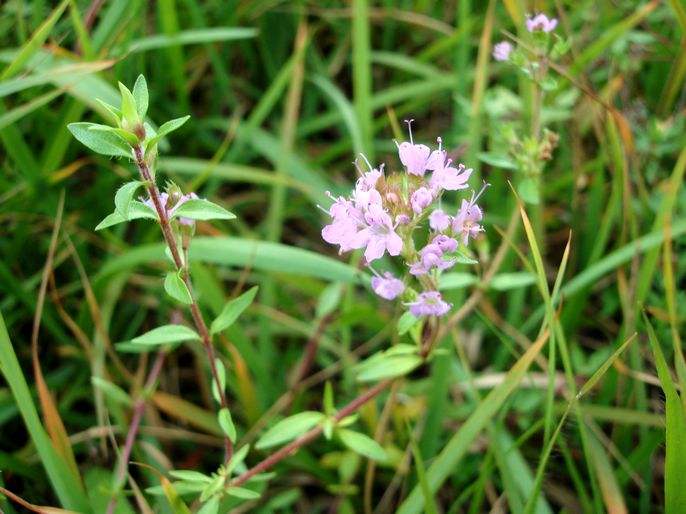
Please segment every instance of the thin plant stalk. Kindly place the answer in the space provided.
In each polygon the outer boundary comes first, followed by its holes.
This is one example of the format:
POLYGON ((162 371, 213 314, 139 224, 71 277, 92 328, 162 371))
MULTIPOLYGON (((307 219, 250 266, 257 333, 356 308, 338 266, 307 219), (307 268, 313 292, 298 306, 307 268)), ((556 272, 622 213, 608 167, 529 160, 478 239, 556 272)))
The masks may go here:
MULTIPOLYGON (((230 485, 235 486, 240 486, 255 476, 268 470, 281 461, 297 452, 301 447, 306 445, 313 441, 322 433, 324 429, 322 425, 318 425, 269 456, 233 480, 230 485)), ((354 413, 365 404, 386 389, 394 382, 391 378, 378 383, 354 399, 338 411, 333 417, 334 421, 337 422, 354 413)))
MULTIPOLYGON (((211 372, 218 392, 220 407, 228 409, 228 404, 225 392, 221 382, 216 364, 214 348, 211 335, 205 322, 194 294, 190 275, 179 250, 166 209, 162 202, 160 193, 155 183, 151 172, 144 158, 144 152, 140 144, 133 146, 136 165, 143 180, 158 216, 161 229, 175 265, 181 276, 190 294, 191 302, 189 306, 194 324, 200 336, 209 361, 211 372)), ((224 438, 225 450, 225 462, 229 461, 233 453, 233 443, 226 434, 224 438)))
POLYGON ((117 499, 116 494, 125 480, 128 467, 128 463, 140 426, 145 409, 147 397, 150 392, 154 387, 160 374, 165 359, 166 351, 159 351, 146 380, 142 393, 136 401, 134 405, 132 419, 127 434, 124 446, 121 453, 117 470, 115 492, 108 505, 107 510, 107 514, 113 513, 117 503, 117 499))

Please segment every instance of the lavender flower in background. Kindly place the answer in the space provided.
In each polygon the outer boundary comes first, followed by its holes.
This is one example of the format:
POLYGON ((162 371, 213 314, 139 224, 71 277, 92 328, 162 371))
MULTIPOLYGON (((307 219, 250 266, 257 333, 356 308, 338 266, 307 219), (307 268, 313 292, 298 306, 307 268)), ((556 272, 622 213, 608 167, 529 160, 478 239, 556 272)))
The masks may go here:
POLYGON ((415 144, 411 132, 412 120, 408 120, 409 141, 397 144, 399 158, 405 168, 405 173, 384 174, 383 164, 375 168, 363 157, 369 171, 362 171, 355 162, 360 175, 349 197, 336 197, 327 193, 333 202, 328 209, 323 209, 332 219, 322 230, 323 240, 339 246, 340 253, 356 249, 364 249, 365 265, 387 256, 393 257, 401 255, 407 271, 405 277, 414 276, 415 286, 407 285, 403 279, 388 272, 380 274, 375 271, 371 283, 373 291, 382 298, 392 300, 400 297, 415 300, 405 303, 415 316, 441 316, 447 313, 451 306, 443 300, 438 290, 439 274, 457 264, 456 254, 481 232, 482 211, 475 203, 481 192, 468 201, 463 199, 461 207, 453 217, 436 205, 446 192, 466 189, 473 170, 460 163, 453 165, 442 146, 442 138, 437 138, 438 148, 434 150, 425 145, 415 144), (413 235, 421 232, 428 231, 424 247, 417 249, 413 235))
POLYGON ((429 217, 429 224, 431 229, 438 232, 441 232, 447 229, 450 225, 451 221, 451 217, 447 214, 441 209, 435 209, 429 217))
POLYGON ((389 272, 385 272, 382 276, 374 276, 371 280, 371 285, 374 292, 381 297, 387 300, 392 300, 402 294, 405 288, 404 283, 399 279, 395 277, 389 272))
POLYGON ((507 61, 510 55, 513 50, 513 45, 507 41, 503 41, 496 44, 493 49, 492 55, 496 61, 507 61))
POLYGON ((540 31, 547 33, 552 32, 556 27, 559 21, 555 18, 549 18, 544 14, 540 13, 532 17, 527 15, 526 23, 526 27, 529 32, 533 32, 540 31))

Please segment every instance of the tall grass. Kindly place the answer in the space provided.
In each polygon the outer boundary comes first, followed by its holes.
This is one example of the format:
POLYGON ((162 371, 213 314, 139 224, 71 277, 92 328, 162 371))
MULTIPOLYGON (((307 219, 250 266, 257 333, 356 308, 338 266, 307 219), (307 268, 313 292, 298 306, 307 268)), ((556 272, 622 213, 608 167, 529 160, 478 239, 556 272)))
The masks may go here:
MULTIPOLYGON (((686 227, 684 107, 686 12, 680 1, 480 2, 274 2, 171 0, 151 3, 135 0, 54 2, 10 0, 0 5, 0 217, 4 231, 0 243, 0 493, 0 510, 20 513, 17 500, 82 512, 105 512, 131 415, 130 399, 141 397, 151 357, 117 352, 116 344, 185 315, 163 295, 162 274, 168 267, 158 228, 144 222, 92 232, 111 210, 114 191, 136 171, 124 161, 92 155, 72 140, 65 126, 76 121, 98 121, 107 113, 96 99, 116 103, 118 80, 130 85, 143 72, 151 88, 149 119, 164 120, 191 113, 191 120, 162 144, 158 175, 211 198, 239 216, 232 223, 199 224, 191 252, 194 281, 202 311, 216 317, 227 300, 252 285, 262 286, 256 300, 214 345, 228 371, 227 393, 241 448, 289 413, 321 409, 326 382, 331 384, 341 406, 365 390, 350 371, 355 363, 410 336, 396 330, 398 311, 369 292, 356 254, 346 261, 320 239, 325 191, 344 192, 356 178, 350 163, 360 151, 379 162, 396 162, 393 138, 402 138, 403 118, 414 118, 415 139, 429 143, 439 133, 452 157, 474 168, 491 186, 483 197, 486 231, 475 247, 480 266, 459 265, 443 278, 444 294, 455 306, 454 327, 442 334, 432 363, 398 382, 358 412, 363 431, 382 445, 391 459, 376 464, 326 440, 317 440, 279 463, 261 498, 241 505, 242 512, 607 512, 683 512, 686 451, 683 440, 686 368, 681 348, 686 260, 681 255, 686 227), (522 204, 516 191, 522 177, 492 156, 504 153, 503 127, 510 121, 527 128, 533 99, 529 82, 490 56, 492 44, 508 37, 523 38, 523 15, 543 8, 560 19, 559 33, 571 38, 571 50, 552 71, 560 87, 546 98, 540 120, 561 138, 540 179, 540 204, 522 204), (317 349, 309 374, 293 389, 293 376, 311 344, 317 349)), ((212 472, 221 462, 221 430, 215 418, 204 353, 186 344, 168 358, 156 389, 150 394, 117 512, 184 512, 198 509, 182 491, 178 498, 164 474, 178 468, 212 472)), ((252 466, 270 450, 251 450, 245 463, 252 466)))

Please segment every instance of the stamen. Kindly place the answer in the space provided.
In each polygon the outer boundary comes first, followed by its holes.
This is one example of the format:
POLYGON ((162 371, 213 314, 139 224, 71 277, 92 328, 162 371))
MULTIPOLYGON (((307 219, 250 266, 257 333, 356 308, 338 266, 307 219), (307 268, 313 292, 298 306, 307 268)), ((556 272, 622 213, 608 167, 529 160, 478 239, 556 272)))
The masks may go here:
POLYGON ((411 144, 415 144, 413 142, 413 138, 412 134, 411 125, 414 120, 415 119, 411 119, 407 120, 404 120, 407 125, 408 125, 408 129, 410 141, 411 144))
POLYGON ((360 176, 363 176, 364 173, 360 167, 358 160, 356 159, 357 160, 353 161, 353 165, 354 165, 357 171, 360 176))
POLYGON ((442 149, 442 138, 440 137, 438 137, 437 140, 439 146, 438 150, 441 151, 442 149))
POLYGON ((370 171, 374 170, 373 169, 373 168, 364 154, 361 153, 360 155, 366 163, 369 168, 370 171))

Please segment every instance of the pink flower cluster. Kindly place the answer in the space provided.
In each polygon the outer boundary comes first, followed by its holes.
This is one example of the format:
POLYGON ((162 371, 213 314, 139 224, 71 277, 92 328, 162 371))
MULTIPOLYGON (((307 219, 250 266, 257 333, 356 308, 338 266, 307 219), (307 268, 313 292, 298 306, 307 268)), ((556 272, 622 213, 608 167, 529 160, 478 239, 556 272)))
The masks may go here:
POLYGON ((526 23, 526 27, 529 32, 533 32, 540 31, 547 33, 551 32, 557 27, 558 21, 556 18, 548 18, 544 13, 540 13, 534 16, 527 16, 526 23))
POLYGON ((361 174, 350 197, 327 195, 334 201, 328 210, 324 209, 331 218, 331 222, 322 229, 322 236, 325 241, 339 246, 340 253, 356 249, 363 249, 366 263, 374 273, 371 284, 376 294, 385 299, 392 300, 402 295, 410 301, 404 303, 415 316, 443 316, 452 306, 444 301, 438 291, 438 273, 457 264, 456 253, 481 231, 482 210, 475 203, 479 196, 472 195, 471 200, 462 200, 460 207, 454 215, 448 214, 439 206, 444 192, 466 189, 472 170, 461 164, 453 165, 442 145, 442 140, 438 138, 438 149, 432 150, 426 145, 414 143, 409 119, 409 142, 396 143, 400 160, 405 167, 406 173, 385 174, 383 165, 375 168, 365 159, 368 171, 357 170, 361 174), (389 256, 402 256, 408 272, 404 281, 387 271, 381 274, 371 268, 373 262, 385 256, 387 252, 389 256), (420 250, 415 249, 414 235, 420 233, 420 228, 428 228, 427 242, 420 250), (417 294, 405 284, 414 276, 423 291, 417 294))
MULTIPOLYGON (((526 21, 526 27, 529 33, 539 32, 550 33, 557 27, 558 21, 556 18, 549 18, 544 14, 540 13, 533 16, 527 16, 526 21)), ((494 45, 492 54, 494 59, 497 61, 508 61, 512 52, 514 51, 514 47, 509 41, 502 41, 494 45)))

